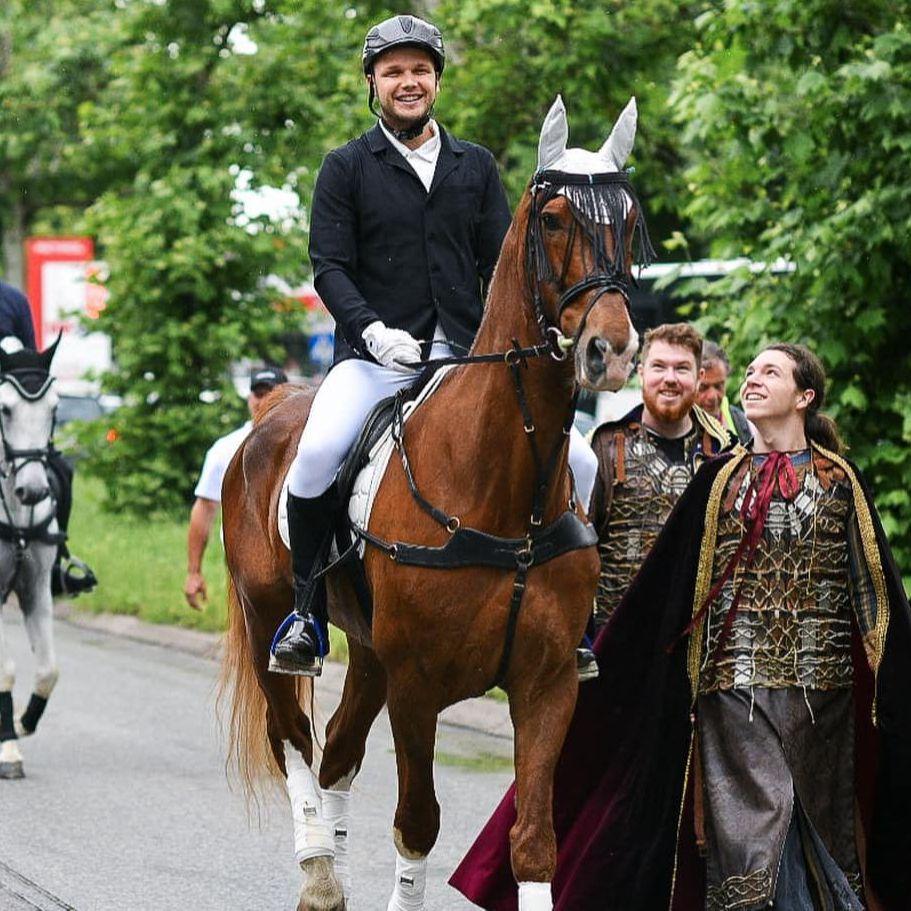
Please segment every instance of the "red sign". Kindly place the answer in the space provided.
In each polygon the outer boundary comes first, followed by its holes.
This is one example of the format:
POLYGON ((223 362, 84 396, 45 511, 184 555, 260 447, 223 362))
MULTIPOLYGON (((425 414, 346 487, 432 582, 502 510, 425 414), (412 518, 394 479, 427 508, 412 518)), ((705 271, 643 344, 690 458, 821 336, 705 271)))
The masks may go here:
POLYGON ((90 237, 34 237, 26 241, 27 269, 27 293, 32 311, 37 345, 40 350, 52 343, 58 335, 62 336, 52 368, 59 381, 75 389, 75 384, 84 383, 88 371, 99 372, 110 368, 111 362, 111 342, 104 333, 88 331, 81 322, 81 318, 97 319, 106 307, 108 292, 100 282, 106 278, 106 266, 94 261, 94 244, 90 237))
POLYGON ((61 283, 56 279, 61 278, 66 282, 65 274, 73 271, 71 267, 58 276, 59 270, 55 268, 56 264, 73 263, 91 263, 94 259, 94 244, 90 237, 34 237, 26 240, 27 274, 27 293, 32 311, 37 346, 40 350, 60 332, 68 328, 63 317, 68 301, 61 300, 57 286, 61 283))

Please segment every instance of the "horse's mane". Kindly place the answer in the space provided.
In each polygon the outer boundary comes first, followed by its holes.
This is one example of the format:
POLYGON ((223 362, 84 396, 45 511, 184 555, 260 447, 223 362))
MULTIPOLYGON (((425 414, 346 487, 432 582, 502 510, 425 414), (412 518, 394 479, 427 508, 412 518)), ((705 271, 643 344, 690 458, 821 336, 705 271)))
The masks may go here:
POLYGON ((288 399, 298 395, 312 393, 312 387, 289 382, 275 386, 266 396, 258 409, 253 421, 254 426, 258 424, 276 408, 288 399))
POLYGON ((481 322, 475 340, 480 336, 491 318, 491 304, 494 300, 501 305, 501 301, 514 305, 518 301, 518 305, 528 310, 529 314, 533 317, 531 293, 528 286, 525 267, 524 240, 530 209, 530 198, 527 187, 516 209, 488 286, 481 322))

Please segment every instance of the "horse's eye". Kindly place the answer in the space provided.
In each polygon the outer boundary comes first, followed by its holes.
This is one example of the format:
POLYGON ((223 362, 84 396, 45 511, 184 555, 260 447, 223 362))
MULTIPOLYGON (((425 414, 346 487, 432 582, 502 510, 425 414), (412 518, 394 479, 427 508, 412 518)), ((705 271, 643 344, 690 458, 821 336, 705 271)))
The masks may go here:
POLYGON ((561 226, 560 220, 556 216, 551 213, 544 213, 541 218, 541 223, 545 230, 550 231, 555 231, 560 230, 561 226))
POLYGON ((4 416, 10 416, 12 412, 10 406, 4 405, 0 408, 0 412, 4 416))

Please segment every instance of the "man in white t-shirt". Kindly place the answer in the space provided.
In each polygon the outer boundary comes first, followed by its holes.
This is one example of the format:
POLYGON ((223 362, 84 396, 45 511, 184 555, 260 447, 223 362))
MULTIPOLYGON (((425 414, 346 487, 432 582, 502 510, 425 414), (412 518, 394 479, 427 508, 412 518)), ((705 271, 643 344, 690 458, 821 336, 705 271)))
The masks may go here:
MULTIPOLYGON (((252 419, 235 430, 216 440, 207 452, 195 492, 196 499, 190 513, 187 548, 188 566, 184 594, 188 604, 196 610, 201 610, 207 598, 207 589, 202 570, 202 561, 209 537, 221 500, 221 492, 224 475, 230 461, 252 428, 252 419)), ((253 370, 247 402, 251 415, 255 417, 259 407, 267 395, 277 385, 287 382, 287 377, 281 369, 274 367, 264 367, 253 370)))

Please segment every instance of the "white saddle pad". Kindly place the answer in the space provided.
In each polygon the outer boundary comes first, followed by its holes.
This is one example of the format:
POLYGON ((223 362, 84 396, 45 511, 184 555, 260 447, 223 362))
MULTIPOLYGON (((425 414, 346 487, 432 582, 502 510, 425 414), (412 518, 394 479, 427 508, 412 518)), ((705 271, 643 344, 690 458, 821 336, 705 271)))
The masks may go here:
MULTIPOLYGON (((353 524, 361 528, 367 528, 374 500, 394 448, 390 425, 370 450, 368 464, 360 471, 355 480, 348 506, 348 515, 353 524)), ((439 386, 443 379, 455 365, 451 365, 439 369, 417 397, 403 406, 403 421, 407 421, 421 403, 427 400, 439 386)), ((280 537, 286 548, 290 548, 287 510, 288 476, 286 475, 281 490, 278 507, 278 528, 280 537)), ((358 555, 363 556, 365 544, 361 540, 358 555)))

